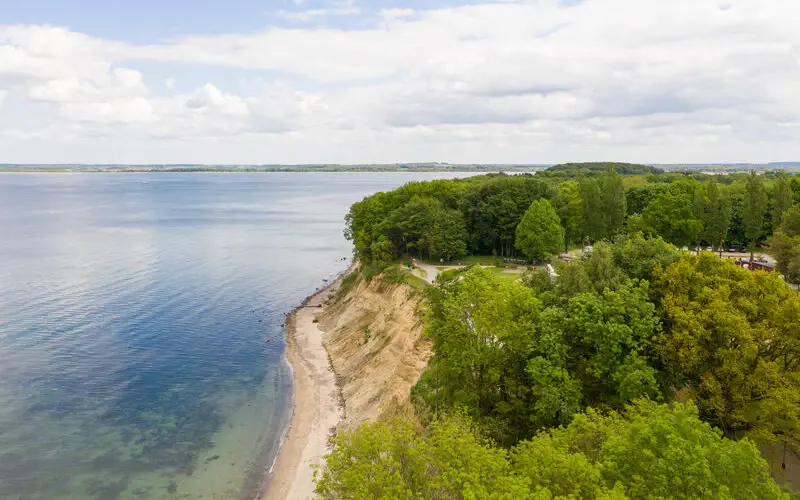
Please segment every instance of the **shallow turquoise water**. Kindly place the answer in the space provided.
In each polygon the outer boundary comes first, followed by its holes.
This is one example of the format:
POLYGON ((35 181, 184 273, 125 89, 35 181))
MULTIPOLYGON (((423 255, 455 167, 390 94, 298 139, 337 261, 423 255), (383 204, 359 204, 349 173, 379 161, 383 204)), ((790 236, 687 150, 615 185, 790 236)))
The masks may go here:
POLYGON ((0 174, 0 499, 74 499, 249 498, 270 461, 286 423, 291 384, 284 361, 283 315, 330 276, 348 266, 350 247, 342 236, 343 217, 351 203, 372 192, 388 189, 412 180, 453 176, 445 174, 347 174, 343 173, 199 174, 0 174))

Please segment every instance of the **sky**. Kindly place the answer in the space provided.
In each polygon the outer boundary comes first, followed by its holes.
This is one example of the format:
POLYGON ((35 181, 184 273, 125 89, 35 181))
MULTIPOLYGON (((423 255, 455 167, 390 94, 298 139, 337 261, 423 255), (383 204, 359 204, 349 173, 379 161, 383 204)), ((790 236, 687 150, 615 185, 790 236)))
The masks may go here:
POLYGON ((0 0, 0 163, 164 163, 259 164, 441 162, 458 163, 553 163, 569 161, 620 161, 659 163, 800 161, 800 0, 222 0, 72 0, 0 0))

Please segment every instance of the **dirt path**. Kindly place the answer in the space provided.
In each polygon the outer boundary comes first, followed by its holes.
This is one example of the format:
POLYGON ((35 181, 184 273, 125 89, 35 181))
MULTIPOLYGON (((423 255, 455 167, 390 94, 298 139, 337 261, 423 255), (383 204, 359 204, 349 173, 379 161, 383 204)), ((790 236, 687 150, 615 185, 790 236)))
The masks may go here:
POLYGON ((423 263, 418 261, 415 259, 412 261, 415 267, 412 273, 416 276, 426 281, 430 284, 434 284, 438 280, 439 271, 437 267, 432 265, 423 263), (425 272, 419 272, 419 269, 423 270, 425 272))

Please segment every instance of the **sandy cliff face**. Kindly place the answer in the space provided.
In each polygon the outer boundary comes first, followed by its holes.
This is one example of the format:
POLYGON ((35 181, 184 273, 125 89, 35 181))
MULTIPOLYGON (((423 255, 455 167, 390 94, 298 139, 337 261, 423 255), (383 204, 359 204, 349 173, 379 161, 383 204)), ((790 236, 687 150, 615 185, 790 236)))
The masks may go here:
POLYGON ((324 333, 323 340, 341 388, 345 409, 345 427, 356 426, 365 421, 378 419, 382 411, 398 403, 402 405, 408 402, 410 390, 425 369, 431 354, 431 343, 422 337, 422 323, 418 313, 422 297, 411 287, 404 284, 387 284, 379 276, 368 282, 359 277, 353 287, 334 294, 328 306, 317 318, 324 333))

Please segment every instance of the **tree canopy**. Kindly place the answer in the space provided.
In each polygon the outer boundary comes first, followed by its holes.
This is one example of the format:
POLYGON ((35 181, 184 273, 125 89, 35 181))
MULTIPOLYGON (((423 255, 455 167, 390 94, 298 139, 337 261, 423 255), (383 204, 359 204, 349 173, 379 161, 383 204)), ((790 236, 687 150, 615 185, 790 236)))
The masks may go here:
POLYGON ((528 258, 534 260, 541 260, 548 256, 559 253, 564 244, 565 232, 558 215, 547 199, 541 199, 533 202, 516 228, 516 237, 515 246, 528 258))
POLYGON ((767 464, 749 440, 734 441, 723 438, 720 433, 698 418, 697 408, 690 404, 677 404, 673 408, 640 399, 620 413, 602 413, 591 410, 577 415, 568 426, 540 433, 508 451, 492 446, 466 418, 457 414, 438 417, 423 431, 400 419, 390 423, 369 423, 354 431, 341 431, 335 439, 333 452, 326 459, 326 467, 317 473, 317 493, 327 499, 458 499, 483 498, 544 500, 573 498, 607 500, 656 498, 695 499, 789 499, 788 495, 769 476, 767 464))
POLYGON ((451 259, 468 252, 514 257, 517 252, 540 261, 574 245, 594 244, 581 258, 554 262, 556 274, 540 268, 513 281, 480 266, 442 273, 439 286, 426 289, 424 331, 434 347, 430 363, 410 395, 420 421, 374 424, 340 434, 319 478, 318 491, 328 498, 788 498, 772 479, 754 443, 800 449, 800 296, 785 282, 800 283, 800 181, 781 173, 724 175, 646 172, 604 165, 554 167, 545 175, 501 176, 412 184, 390 193, 378 193, 354 205, 347 219, 347 234, 363 262, 386 262, 407 254, 451 259), (754 272, 706 251, 695 255, 678 247, 758 247, 766 241, 780 273, 754 272))

